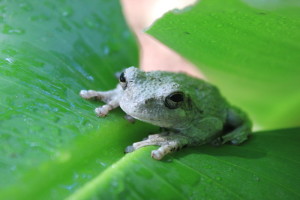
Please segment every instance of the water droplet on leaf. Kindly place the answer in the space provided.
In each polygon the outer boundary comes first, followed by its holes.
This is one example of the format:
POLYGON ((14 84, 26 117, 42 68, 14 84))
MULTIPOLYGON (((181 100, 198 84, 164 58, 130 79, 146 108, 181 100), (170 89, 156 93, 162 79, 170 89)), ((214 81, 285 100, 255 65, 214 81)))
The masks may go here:
POLYGON ((25 33, 25 30, 24 30, 20 28, 15 28, 9 25, 5 24, 3 27, 2 33, 7 34, 12 34, 21 35, 25 33))

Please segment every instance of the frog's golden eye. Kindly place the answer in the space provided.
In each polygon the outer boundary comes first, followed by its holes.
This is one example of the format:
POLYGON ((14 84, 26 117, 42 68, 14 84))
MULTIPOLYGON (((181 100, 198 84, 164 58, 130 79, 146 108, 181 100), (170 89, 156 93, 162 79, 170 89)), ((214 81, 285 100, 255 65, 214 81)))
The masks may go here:
POLYGON ((125 90, 127 86, 127 82, 125 77, 124 72, 122 72, 119 77, 120 84, 123 89, 125 90))
POLYGON ((184 100, 184 93, 180 92, 176 92, 172 93, 166 97, 164 103, 167 108, 171 109, 175 109, 179 107, 182 103, 184 100))

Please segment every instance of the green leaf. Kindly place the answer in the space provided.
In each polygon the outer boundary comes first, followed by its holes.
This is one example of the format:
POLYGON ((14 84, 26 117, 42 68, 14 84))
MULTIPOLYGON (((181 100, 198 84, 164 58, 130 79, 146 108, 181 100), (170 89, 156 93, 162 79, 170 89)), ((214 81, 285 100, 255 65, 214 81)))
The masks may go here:
MULTIPOLYGON (((226 145, 218 148, 207 146, 188 148, 166 157, 162 162, 154 160, 150 157, 150 151, 156 147, 144 148, 124 156, 123 151, 125 147, 135 141, 139 141, 148 134, 157 132, 157 128, 140 122, 131 124, 123 119, 124 113, 119 110, 113 112, 106 118, 97 118, 93 112, 98 103, 85 101, 78 96, 80 89, 98 89, 105 90, 113 88, 117 82, 114 78, 114 73, 127 66, 137 64, 137 50, 133 39, 124 22, 118 1, 92 0, 87 2, 66 0, 55 1, 45 0, 35 0, 25 1, 7 0, 0 2, 0 141, 0 199, 87 199, 91 198, 108 199, 175 199, 179 198, 204 199, 278 199, 297 199, 300 195, 297 187, 299 183, 299 128, 295 129, 255 133, 249 141, 241 146, 226 145)), ((289 19, 298 15, 289 13, 289 19)))
POLYGON ((298 187, 300 183, 299 170, 300 164, 299 160, 300 156, 299 146, 300 132, 300 128, 283 130, 260 132, 254 133, 251 138, 244 144, 240 146, 226 145, 219 147, 213 147, 208 145, 200 147, 185 149, 170 156, 161 162, 153 160, 149 155, 152 147, 145 148, 127 155, 93 180, 69 197, 69 199, 87 199, 91 198, 98 199, 299 199, 300 193, 298 187))
MULTIPOLYGON (((154 131, 158 129, 141 123, 137 123, 133 125, 124 120, 115 119, 109 118, 111 119, 101 123, 101 126, 98 131, 95 131, 79 137, 65 148, 56 150, 55 154, 51 154, 51 159, 37 166, 31 166, 32 169, 23 172, 23 176, 0 192, 0 199, 61 199, 69 195, 80 188, 85 184, 90 181, 96 176, 106 170, 106 168, 110 166, 124 156, 124 151, 125 147, 137 140, 141 140, 141 137, 145 137, 145 128, 149 131, 154 131)), ((30 154, 30 158, 33 159, 35 155, 30 154)), ((23 161, 27 161, 29 158, 22 158, 23 161)), ((120 114, 117 118, 121 118, 120 114)))
POLYGON ((300 110, 299 76, 300 72, 300 8, 299 1, 252 1, 230 0, 226 1, 214 0, 202 0, 194 6, 180 11, 176 10, 166 14, 153 25, 147 32, 178 52, 183 56, 193 62, 202 70, 209 80, 217 85, 221 91, 231 102, 247 111, 252 119, 262 128, 280 128, 300 125, 298 114, 300 110))
POLYGON ((0 199, 35 199, 46 198, 61 199, 92 178, 124 155, 123 149, 134 141, 142 139, 153 127, 139 123, 133 126, 123 119, 123 113, 116 111, 104 119, 97 118, 93 111, 98 104, 83 100, 79 95, 80 89, 111 89, 118 83, 113 74, 127 66, 137 64, 137 48, 134 40, 124 21, 118 1, 91 0, 87 2, 66 0, 62 1, 41 0, 19 1, 8 0, 0 2, 0 88, 1 92, 0 105, 0 189, 0 199))

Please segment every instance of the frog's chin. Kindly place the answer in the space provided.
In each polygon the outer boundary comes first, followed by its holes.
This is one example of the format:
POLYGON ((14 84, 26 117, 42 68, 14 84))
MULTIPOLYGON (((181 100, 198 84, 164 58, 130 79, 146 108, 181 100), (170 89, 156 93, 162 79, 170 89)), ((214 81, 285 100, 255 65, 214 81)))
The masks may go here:
POLYGON ((155 125, 161 127, 168 128, 173 126, 167 122, 163 120, 155 119, 156 120, 152 119, 142 118, 135 116, 131 116, 134 118, 141 121, 155 125))
POLYGON ((120 104, 121 109, 127 114, 134 118, 138 120, 152 124, 157 126, 162 127, 168 128, 169 127, 173 127, 172 122, 165 119, 167 118, 163 116, 157 115, 150 114, 146 112, 146 113, 141 112, 139 111, 144 109, 135 109, 135 107, 129 107, 128 105, 124 104, 120 104))

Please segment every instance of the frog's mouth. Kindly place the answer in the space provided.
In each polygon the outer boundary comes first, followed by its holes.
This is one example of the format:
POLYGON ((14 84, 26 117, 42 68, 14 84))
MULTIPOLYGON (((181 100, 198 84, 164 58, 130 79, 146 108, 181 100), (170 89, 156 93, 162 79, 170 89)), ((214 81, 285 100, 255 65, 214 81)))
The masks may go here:
POLYGON ((137 116, 136 115, 134 116, 130 115, 134 118, 141 121, 155 125, 161 127, 168 128, 172 127, 172 124, 169 122, 163 119, 151 118, 149 116, 149 118, 137 116))
POLYGON ((167 128, 171 128, 177 125, 180 121, 181 117, 176 117, 174 116, 178 116, 178 110, 173 109, 172 111, 168 108, 167 108, 161 103, 157 101, 150 101, 146 103, 143 101, 133 100, 129 101, 132 103, 126 103, 129 102, 124 100, 120 102, 120 106, 123 111, 134 118, 154 125, 167 128))
POLYGON ((158 110, 154 110, 140 109, 134 110, 125 106, 120 108, 127 114, 138 120, 155 125, 160 127, 169 128, 173 128, 177 123, 173 121, 177 121, 177 119, 175 119, 168 115, 160 109, 158 110))

